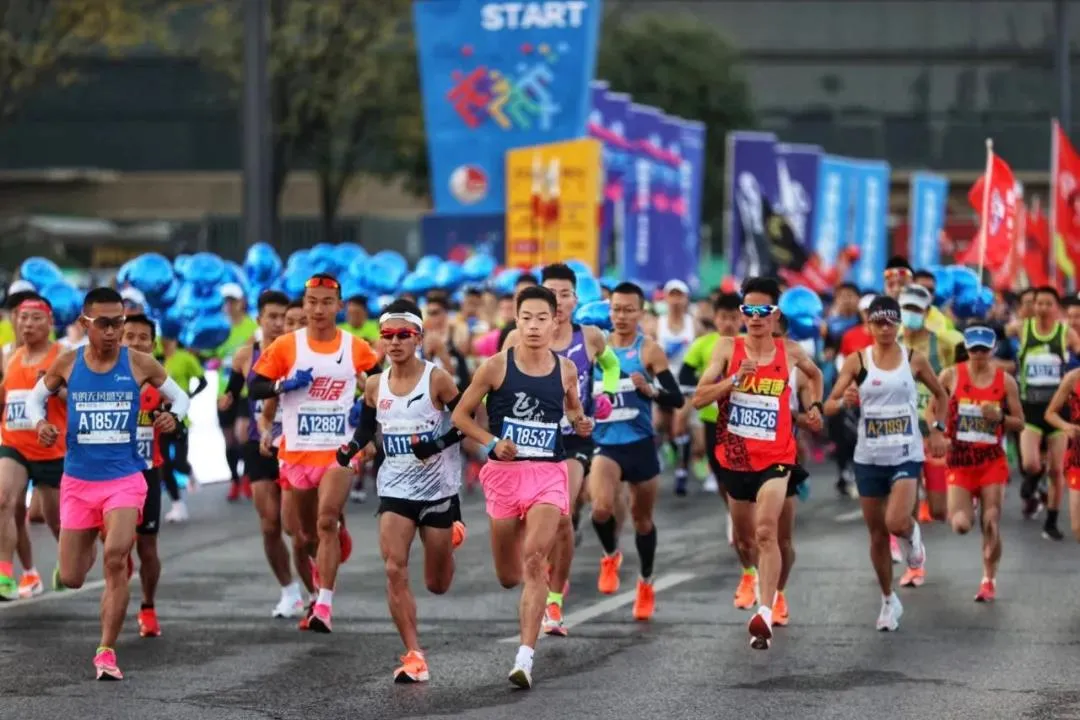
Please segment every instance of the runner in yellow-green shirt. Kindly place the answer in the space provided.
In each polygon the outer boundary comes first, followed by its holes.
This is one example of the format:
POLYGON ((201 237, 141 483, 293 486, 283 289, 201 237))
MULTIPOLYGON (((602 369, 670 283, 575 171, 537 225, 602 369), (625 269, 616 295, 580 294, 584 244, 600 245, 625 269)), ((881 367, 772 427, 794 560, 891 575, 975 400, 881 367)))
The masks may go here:
POLYGON ((356 337, 363 339, 373 346, 379 338, 379 325, 377 320, 370 319, 367 308, 367 298, 361 294, 348 298, 346 305, 346 320, 338 326, 342 330, 356 337))
POLYGON ((247 302, 241 287, 234 283, 227 283, 220 289, 225 305, 225 311, 230 320, 232 328, 226 341, 214 351, 213 356, 220 361, 218 368, 218 420, 226 443, 226 457, 230 471, 232 484, 227 499, 236 502, 242 493, 247 497, 251 497, 250 483, 240 483, 239 466, 242 455, 242 442, 238 439, 245 437, 250 416, 248 402, 232 403, 226 392, 232 360, 237 350, 253 341, 259 324, 248 314, 247 302))

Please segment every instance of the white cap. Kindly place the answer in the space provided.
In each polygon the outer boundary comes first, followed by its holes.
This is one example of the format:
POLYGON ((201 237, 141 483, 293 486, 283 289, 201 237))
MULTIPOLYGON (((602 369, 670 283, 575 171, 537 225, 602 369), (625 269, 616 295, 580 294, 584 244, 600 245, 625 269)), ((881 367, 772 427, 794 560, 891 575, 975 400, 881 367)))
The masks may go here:
POLYGON ((141 306, 146 306, 146 300, 144 294, 136 288, 128 286, 119 292, 123 300, 130 303, 141 306))
POLYGON ((8 289, 8 294, 11 295, 17 293, 30 291, 32 292, 36 290, 35 286, 27 280, 20 279, 13 282, 8 289))
POLYGON ((684 282, 678 279, 670 279, 664 286, 664 293, 679 292, 685 295, 689 295, 690 291, 688 285, 684 282))
POLYGON ((927 289, 920 285, 914 284, 909 284, 902 291, 899 298, 900 307, 913 306, 925 311, 932 305, 933 297, 927 289))
POLYGON ((862 296, 859 301, 858 306, 858 310, 861 312, 865 312, 869 310, 870 306, 874 299, 875 299, 876 295, 872 293, 869 293, 862 296))
POLYGON ((245 299, 243 290, 238 284, 230 282, 221 286, 220 291, 221 296, 226 299, 243 300, 245 299))

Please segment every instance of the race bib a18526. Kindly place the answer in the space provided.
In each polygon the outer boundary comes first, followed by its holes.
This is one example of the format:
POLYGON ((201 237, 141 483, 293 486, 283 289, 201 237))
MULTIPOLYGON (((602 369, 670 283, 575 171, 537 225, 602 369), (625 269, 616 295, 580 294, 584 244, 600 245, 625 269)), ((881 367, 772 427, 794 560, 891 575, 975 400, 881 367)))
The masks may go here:
POLYGON ((732 392, 730 396, 730 408, 728 422, 728 431, 741 437, 769 442, 776 441, 780 404, 780 397, 759 395, 741 392, 732 392))

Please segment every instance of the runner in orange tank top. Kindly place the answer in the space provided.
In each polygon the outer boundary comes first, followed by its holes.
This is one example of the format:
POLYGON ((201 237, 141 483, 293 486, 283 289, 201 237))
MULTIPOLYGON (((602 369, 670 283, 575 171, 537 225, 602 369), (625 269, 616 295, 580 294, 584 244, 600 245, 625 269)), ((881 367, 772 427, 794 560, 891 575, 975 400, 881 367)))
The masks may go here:
POLYGON ((1069 513, 1071 528, 1074 538, 1080 543, 1080 368, 1066 374, 1046 410, 1045 419, 1050 426, 1065 432, 1068 441, 1064 462, 1064 469, 1069 495, 1069 513))
POLYGON ((780 291, 776 280, 769 278, 750 278, 744 283, 741 310, 746 326, 746 338, 720 338, 692 401, 697 409, 719 402, 716 455, 724 476, 719 481, 730 495, 732 519, 742 537, 757 537, 759 589, 759 607, 749 624, 752 648, 768 649, 772 636, 773 610, 782 562, 778 538, 779 521, 789 489, 789 480, 797 458, 789 383, 792 365, 802 371, 808 380, 811 405, 807 413, 807 426, 815 432, 822 428, 822 373, 798 343, 773 337, 780 291))
MULTIPOLYGON (((37 572, 25 572, 19 587, 15 585, 13 559, 17 538, 15 519, 16 504, 22 501, 30 479, 42 499, 42 509, 49 527, 55 537, 59 536, 59 489, 66 449, 62 434, 54 446, 45 449, 38 443, 37 434, 26 411, 28 395, 59 353, 60 347, 49 339, 53 318, 51 305, 44 299, 36 295, 20 303, 15 314, 22 345, 15 352, 7 366, 2 385, 4 402, 0 448, 0 601, 39 594, 45 589, 37 572)), ((59 428, 65 428, 67 412, 65 401, 57 397, 51 397, 46 407, 48 420, 59 428)), ((53 589, 63 589, 54 570, 53 589)))
POLYGON ((1016 381, 990 362, 997 338, 994 329, 982 326, 971 326, 964 331, 964 343, 971 360, 944 370, 940 376, 941 383, 950 395, 946 435, 951 443, 947 457, 947 513, 953 530, 962 535, 970 531, 974 523, 973 499, 979 500, 982 537, 983 575, 975 602, 992 602, 996 593, 996 575, 1002 549, 999 521, 1005 485, 1010 474, 1003 443, 1004 431, 1017 432, 1023 428, 1024 420, 1016 381))

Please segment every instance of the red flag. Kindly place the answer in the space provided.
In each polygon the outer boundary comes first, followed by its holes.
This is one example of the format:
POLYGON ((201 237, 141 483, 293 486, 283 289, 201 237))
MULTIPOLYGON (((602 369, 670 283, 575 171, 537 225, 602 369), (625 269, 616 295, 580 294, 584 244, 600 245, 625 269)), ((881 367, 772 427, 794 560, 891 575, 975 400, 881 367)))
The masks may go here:
MULTIPOLYGON (((1080 262, 1080 156, 1056 120, 1053 124, 1054 135, 1051 183, 1052 203, 1052 238, 1059 238, 1064 244, 1064 249, 1073 266, 1075 281, 1075 271, 1080 262)), ((1056 263, 1058 258, 1053 256, 1052 261, 1056 263)), ((1056 245, 1051 245, 1052 250, 1056 250, 1056 245)))
POLYGON ((1018 207, 1015 178, 1009 165, 988 147, 988 157, 986 171, 973 185, 968 196, 969 202, 980 216, 980 232, 974 243, 956 260, 963 264, 971 264, 994 271, 1000 270, 1008 259, 1016 233, 1018 207))
POLYGON ((1036 201, 1027 213, 1026 222, 1026 242, 1023 248, 1022 260, 1029 287, 1041 287, 1049 284, 1048 270, 1046 260, 1050 248, 1049 225, 1046 216, 1037 202, 1037 197, 1036 201))

